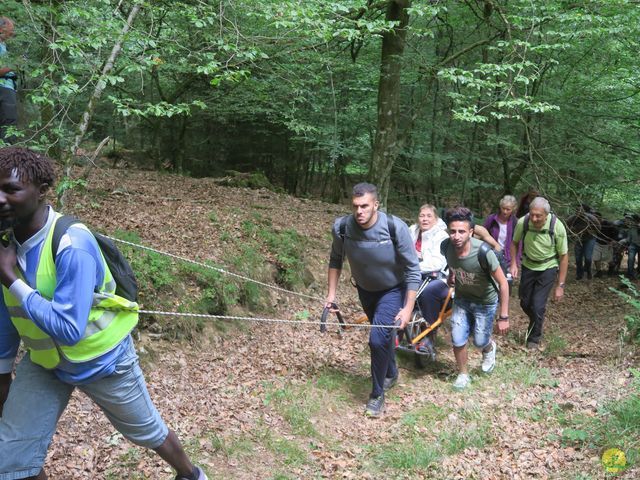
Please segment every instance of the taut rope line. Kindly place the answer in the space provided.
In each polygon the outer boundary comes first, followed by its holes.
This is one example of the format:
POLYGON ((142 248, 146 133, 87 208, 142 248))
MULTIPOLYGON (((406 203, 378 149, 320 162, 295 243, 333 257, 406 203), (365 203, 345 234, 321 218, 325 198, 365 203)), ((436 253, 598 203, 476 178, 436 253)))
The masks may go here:
MULTIPOLYGON (((193 313, 171 312, 139 309, 138 313, 167 316, 181 316, 199 318, 205 318, 219 320, 241 320, 258 322, 303 325, 309 325, 318 326, 318 321, 304 320, 277 319, 273 318, 255 317, 232 316, 205 314, 193 313)), ((349 323, 341 324, 337 322, 330 322, 329 325, 333 325, 345 327, 376 328, 398 329, 397 325, 373 325, 366 323, 349 323)))
MULTIPOLYGON (((105 235, 107 237, 113 241, 128 245, 196 265, 209 269, 272 289, 285 293, 315 300, 324 303, 324 299, 319 297, 293 291, 287 289, 263 282, 204 263, 135 243, 105 235)), ((318 325, 318 321, 280 319, 260 317, 249 317, 217 315, 182 312, 173 312, 139 309, 138 313, 154 315, 169 316, 176 316, 222 320, 239 320, 270 323, 290 324, 297 325, 318 325)), ((397 329, 397 325, 373 325, 366 323, 346 323, 330 322, 329 325, 333 325, 345 327, 376 328, 397 329)))
POLYGON ((159 254, 163 255, 206 268, 253 283, 275 290, 285 293, 311 299, 324 303, 324 299, 319 297, 297 292, 263 282, 235 273, 231 272, 219 267, 215 267, 211 265, 190 259, 142 245, 105 235, 108 238, 114 241, 159 254))

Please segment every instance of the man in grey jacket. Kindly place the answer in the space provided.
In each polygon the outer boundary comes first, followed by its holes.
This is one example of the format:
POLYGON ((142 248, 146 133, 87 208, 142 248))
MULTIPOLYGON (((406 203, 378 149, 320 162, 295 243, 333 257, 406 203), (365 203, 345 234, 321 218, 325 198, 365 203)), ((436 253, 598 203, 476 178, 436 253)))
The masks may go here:
POLYGON ((377 188, 373 184, 361 183, 353 186, 352 205, 354 214, 336 219, 332 231, 333 240, 328 269, 328 292, 325 306, 335 311, 336 291, 345 256, 348 260, 352 276, 355 281, 362 306, 372 325, 369 338, 371 357, 372 390, 365 411, 366 416, 378 417, 384 412, 384 391, 389 389, 397 382, 398 372, 395 360, 394 337, 394 323, 403 329, 410 320, 421 278, 417 255, 407 225, 399 219, 379 211, 377 188))

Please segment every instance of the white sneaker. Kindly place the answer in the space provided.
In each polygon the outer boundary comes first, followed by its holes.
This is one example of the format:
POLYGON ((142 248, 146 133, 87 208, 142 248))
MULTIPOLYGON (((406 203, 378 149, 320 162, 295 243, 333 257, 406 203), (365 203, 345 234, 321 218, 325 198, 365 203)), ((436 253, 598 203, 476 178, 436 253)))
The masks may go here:
POLYGON ((469 375, 464 373, 460 373, 453 384, 453 388, 456 390, 463 390, 468 387, 471 382, 471 379, 469 375))
POLYGON ((492 339, 491 343, 492 347, 491 351, 482 353, 483 358, 481 368, 484 373, 489 373, 493 371, 495 367, 496 361, 496 353, 497 347, 496 343, 492 339))
MULTIPOLYGON (((202 468, 195 466, 197 470, 198 475, 197 480, 208 480, 208 478, 202 468)), ((175 480, 183 480, 188 477, 186 477, 178 475, 175 478, 175 480)))

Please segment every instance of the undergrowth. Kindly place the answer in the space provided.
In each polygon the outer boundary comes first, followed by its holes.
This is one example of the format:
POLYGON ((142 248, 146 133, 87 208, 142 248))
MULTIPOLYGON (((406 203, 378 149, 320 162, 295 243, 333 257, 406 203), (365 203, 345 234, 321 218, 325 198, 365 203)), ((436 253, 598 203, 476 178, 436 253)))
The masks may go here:
MULTIPOLYGON (((207 267, 177 260, 161 254, 144 250, 129 245, 117 244, 129 261, 136 276, 139 288, 139 302, 144 309, 215 315, 227 315, 233 307, 240 306, 250 310, 259 309, 262 305, 262 293, 257 285, 224 274, 217 270, 220 266, 205 261, 207 267)), ((204 329, 205 319, 183 316, 157 316, 141 315, 140 327, 157 331, 172 339, 180 338, 191 339, 204 329)), ((114 237, 134 243, 140 243, 140 238, 134 232, 116 231, 114 237)), ((214 326, 224 328, 223 322, 215 321, 214 326)), ((252 266, 250 261, 245 264, 252 266)))
POLYGON ((563 431, 561 440, 565 444, 581 448, 596 450, 600 453, 612 448, 618 449, 626 454, 626 468, 637 464, 640 457, 640 370, 632 370, 633 379, 629 385, 630 395, 620 400, 607 402, 599 408, 595 417, 579 415, 572 419, 563 431))
POLYGON ((264 245, 275 264, 277 271, 275 281, 282 286, 290 289, 298 287, 304 283, 304 271, 305 267, 303 259, 305 244, 303 237, 294 229, 277 230, 273 226, 271 220, 256 212, 252 214, 251 219, 243 221, 241 227, 244 234, 250 245, 254 247, 254 252, 260 252, 260 246, 264 245))
POLYGON ((610 290, 614 292, 633 308, 633 312, 629 315, 625 315, 625 327, 623 332, 623 336, 627 341, 635 343, 640 343, 640 293, 634 284, 628 279, 624 277, 621 277, 621 281, 629 293, 610 287, 610 290))
MULTIPOLYGON (((255 283, 222 273, 220 269, 228 270, 248 278, 270 284, 276 283, 287 289, 293 289, 304 284, 305 265, 303 259, 305 244, 304 238, 293 229, 275 229, 270 219, 256 212, 241 224, 241 237, 223 230, 220 234, 228 248, 225 266, 204 262, 207 266, 176 260, 164 255, 122 244, 118 245, 131 264, 139 284, 139 301, 145 309, 216 315, 228 315, 232 312, 238 313, 238 308, 255 312, 267 312, 272 308, 269 294, 265 288, 255 283)), ((141 316, 141 328, 151 328, 171 338, 183 338, 190 339, 203 330, 206 319, 184 316, 141 316)), ((140 237, 135 233, 121 230, 115 232, 114 237, 134 243, 140 243, 140 237)), ((208 219, 220 227, 218 215, 211 211, 208 219)), ((215 320, 214 326, 224 329, 226 324, 215 320)))
POLYGON ((445 457, 458 454, 469 448, 482 449, 493 443, 495 439, 492 433, 490 421, 477 409, 464 409, 458 412, 451 421, 445 423, 446 411, 438 407, 434 406, 429 408, 407 413, 401 424, 397 435, 391 442, 374 447, 374 457, 377 468, 383 468, 393 472, 398 470, 418 473, 435 466, 445 457), (412 421, 415 415, 424 416, 421 423, 428 424, 428 428, 419 428, 412 421), (430 433, 439 425, 446 428, 437 428, 438 433, 434 436, 430 433))

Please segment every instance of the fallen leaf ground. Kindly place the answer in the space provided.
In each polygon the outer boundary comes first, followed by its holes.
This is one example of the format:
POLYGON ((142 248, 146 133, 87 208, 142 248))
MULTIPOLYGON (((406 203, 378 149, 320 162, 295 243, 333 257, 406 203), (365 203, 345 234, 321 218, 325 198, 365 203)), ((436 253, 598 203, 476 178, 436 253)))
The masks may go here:
MULTIPOLYGON (((357 478, 598 479, 608 477, 600 462, 601 452, 562 436, 574 418, 595 418, 600 407, 629 395, 630 369, 637 365, 637 352, 619 339, 626 307, 608 288, 619 284, 614 278, 579 282, 569 281, 564 302, 549 305, 546 330, 547 351, 533 354, 521 347, 525 320, 515 298, 511 298, 512 334, 498 341, 498 366, 493 374, 484 378, 479 372, 480 353, 471 353, 473 387, 461 394, 451 390, 455 367, 445 326, 440 335, 439 360, 425 369, 416 369, 411 356, 400 356, 400 383, 388 395, 386 416, 374 421, 362 416, 369 386, 367 332, 353 328, 340 335, 333 329, 321 336, 316 327, 233 322, 207 327, 193 343, 170 342, 142 332, 138 344, 151 395, 169 426, 177 432, 195 461, 204 467, 211 479, 357 478)), ((330 224, 346 208, 265 191, 219 187, 211 180, 126 170, 96 170, 89 191, 72 195, 67 208, 93 225, 112 233, 116 228, 136 231, 144 244, 179 255, 225 264, 225 240, 220 231, 239 231, 237 226, 257 210, 272 220, 274 228, 294 228, 305 237, 306 262, 316 281, 304 292, 323 297, 330 224)), ((77 392, 61 419, 46 464, 52 479, 171 479, 174 475, 154 454, 127 443, 87 398, 77 392)), ((290 319, 307 309, 314 320, 320 312, 320 302, 273 293, 274 317, 290 319)), ((358 306, 353 288, 344 277, 339 293, 352 321, 358 306)), ((640 469, 634 465, 617 478, 638 478, 640 469)), ((154 309, 153 299, 146 299, 144 307, 154 309)))

